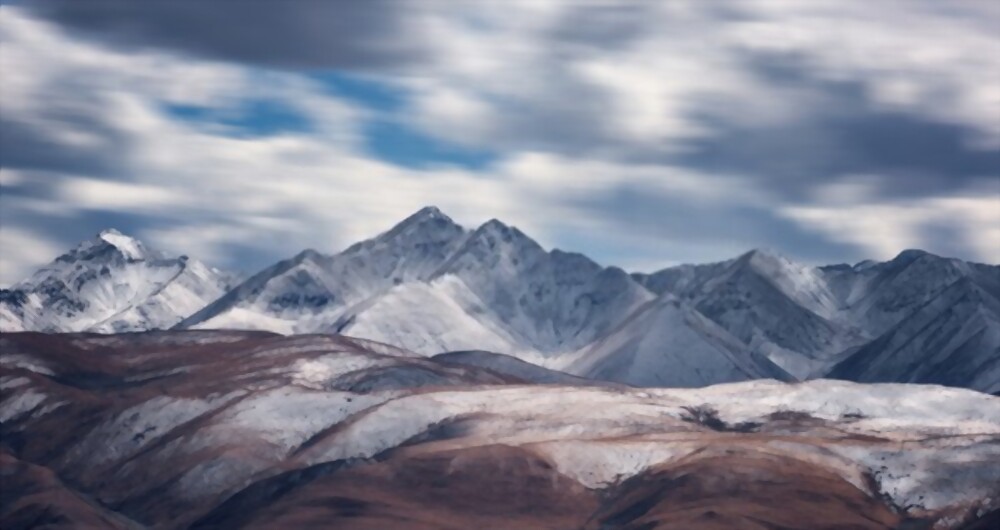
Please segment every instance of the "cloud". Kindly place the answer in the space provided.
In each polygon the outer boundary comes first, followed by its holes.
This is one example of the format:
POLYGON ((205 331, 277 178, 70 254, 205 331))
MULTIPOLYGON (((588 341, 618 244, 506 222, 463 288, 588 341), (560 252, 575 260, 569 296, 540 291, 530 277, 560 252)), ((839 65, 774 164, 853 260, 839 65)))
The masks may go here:
POLYGON ((87 178, 66 178, 59 184, 57 191, 59 198, 77 208, 106 209, 128 212, 149 212, 154 209, 180 208, 187 200, 187 194, 181 194, 162 186, 145 184, 127 183, 87 178))
POLYGON ((901 193, 915 197, 946 193, 984 179, 1000 178, 1000 58, 1000 41, 993 30, 1000 22, 1000 11, 981 2, 957 3, 944 10, 932 2, 760 1, 727 3, 621 3, 612 8, 600 3, 553 2, 541 13, 519 2, 424 12, 423 20, 439 61, 426 65, 420 73, 386 77, 410 93, 409 122, 438 138, 501 152, 546 151, 564 156, 685 167, 705 173, 743 174, 755 178, 760 187, 800 200, 827 181, 849 174, 877 173, 886 178, 885 198, 901 193), (597 21, 611 13, 607 26, 597 21))
POLYGON ((381 75, 414 91, 418 121, 443 137, 461 137, 450 118, 467 111, 492 118, 465 123, 470 139, 494 146, 528 142, 589 149, 612 141, 619 150, 660 149, 665 144, 705 133, 704 113, 742 125, 791 121, 817 98, 790 90, 755 69, 757 62, 778 62, 815 82, 858 84, 868 106, 963 128, 970 141, 1000 146, 1000 87, 995 81, 1000 62, 1000 41, 994 35, 1000 12, 988 2, 952 2, 946 9, 931 0, 837 1, 744 0, 730 3, 527 1, 466 3, 365 1, 323 2, 316 0, 297 2, 293 10, 281 1, 236 2, 217 0, 178 4, 170 1, 85 3, 68 0, 41 0, 30 5, 34 12, 103 42, 142 48, 161 47, 214 58, 287 69, 334 68, 381 75))
MULTIPOLYGON (((753 246, 771 246, 812 261, 850 260, 924 245, 996 262, 996 232, 988 229, 999 155, 982 147, 992 141, 992 90, 981 72, 997 71, 994 59, 973 53, 975 65, 949 59, 996 42, 987 31, 993 12, 958 11, 941 17, 923 4, 904 15, 908 27, 890 27, 873 43, 871 19, 907 10, 896 2, 869 4, 867 12, 848 2, 776 2, 625 4, 562 2, 413 3, 378 12, 367 3, 303 3, 298 11, 264 1, 237 10, 235 2, 151 2, 148 11, 123 3, 42 2, 39 6, 4 6, 0 68, 7 74, 0 97, 3 226, 65 247, 105 226, 118 226, 162 248, 248 271, 310 246, 330 252, 385 229, 419 207, 434 203, 468 226, 496 217, 516 224, 546 245, 587 252, 603 262, 640 265, 725 258, 753 246), (409 129, 452 146, 490 152, 481 165, 396 164, 375 155, 368 136, 375 122, 409 129), (391 111, 360 106, 314 76, 319 67, 364 74, 366 82, 390 88, 401 100, 391 111), (253 109, 272 104, 304 125, 253 129, 253 109), (925 29, 958 37, 924 44, 907 32, 925 29), (867 40, 833 47, 838 31, 867 40), (326 34, 344 24, 353 26, 342 36, 326 34), (951 212, 952 222, 931 209, 951 212), (872 52, 878 57, 840 57, 872 52)), ((49 259, 48 248, 26 247, 18 268, 49 259)))
POLYGON ((406 5, 380 0, 341 0, 334 3, 318 0, 297 0, 293 8, 284 2, 217 0, 179 3, 169 0, 154 0, 137 3, 121 1, 98 2, 87 5, 69 0, 41 0, 29 6, 39 15, 73 28, 90 37, 118 45, 142 48, 165 47, 211 58, 283 68, 319 67, 330 68, 372 68, 408 64, 427 56, 419 38, 401 39, 419 29, 407 23, 409 9, 406 5))
POLYGON ((1000 263, 1000 181, 994 182, 988 187, 968 189, 945 196, 885 202, 871 202, 865 187, 858 181, 853 183, 833 185, 828 192, 816 194, 825 199, 813 204, 800 204, 780 208, 779 214, 793 220, 833 240, 860 246, 874 259, 889 259, 903 249, 919 248, 947 255, 969 256, 985 263, 1000 263))
POLYGON ((26 271, 38 266, 40 260, 49 260, 54 258, 64 250, 40 233, 20 228, 11 227, 5 224, 0 227, 0 248, 5 249, 0 254, 0 285, 7 285, 23 279, 26 271))

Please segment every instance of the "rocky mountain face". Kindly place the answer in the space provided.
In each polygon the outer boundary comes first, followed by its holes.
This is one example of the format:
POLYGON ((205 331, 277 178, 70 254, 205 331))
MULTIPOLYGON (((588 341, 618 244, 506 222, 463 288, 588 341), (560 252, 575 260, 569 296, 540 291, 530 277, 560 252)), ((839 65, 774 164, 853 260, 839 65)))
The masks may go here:
MULTIPOLYGON (((969 390, 926 385, 880 385, 821 380, 790 384, 769 379, 690 389, 643 389, 584 381, 488 352, 463 352, 430 358, 389 345, 336 335, 283 336, 267 332, 188 330, 115 335, 7 333, 0 337, 0 528, 63 527, 197 529, 274 528, 447 529, 467 528, 705 530, 741 528, 985 529, 1000 519, 1000 398, 969 390)), ((736 340, 680 304, 655 302, 641 312, 652 319, 696 319, 717 345, 736 340)))
POLYGON ((617 329, 586 347, 575 361, 566 367, 567 371, 594 379, 612 381, 651 387, 699 387, 721 382, 729 382, 766 378, 793 380, 788 374, 765 357, 748 351, 746 345, 689 305, 668 294, 664 294, 634 313, 617 329))
POLYGON ((734 335, 752 350, 767 356, 797 377, 804 378, 823 366, 827 359, 864 340, 863 336, 839 315, 839 303, 827 285, 819 269, 798 264, 772 253, 755 250, 728 262, 704 266, 682 268, 676 272, 670 269, 639 279, 664 293, 673 294, 690 303, 700 312, 734 335))
POLYGON ((996 318, 1000 294, 1000 266, 971 263, 908 249, 889 262, 819 267, 806 267, 769 252, 753 251, 729 262, 673 267, 649 275, 633 274, 633 278, 654 292, 672 294, 682 299, 746 344, 751 352, 763 355, 799 379, 824 376, 858 381, 935 383, 962 386, 994 393, 1000 385, 1000 327, 996 318))
POLYGON ((991 393, 1000 392, 1000 302, 969 278, 962 278, 940 290, 936 295, 873 341, 863 346, 832 369, 827 376, 864 382, 892 381, 921 383, 930 382, 955 386, 966 386, 991 393))
POLYGON ((160 328, 261 330, 286 334, 337 333, 389 343, 425 355, 460 350, 484 350, 508 355, 575 375, 637 385, 697 386, 765 377, 803 379, 828 376, 861 381, 941 383, 995 392, 998 386, 1000 266, 971 263, 908 250, 888 262, 816 267, 800 264, 772 252, 755 250, 721 263, 672 267, 650 274, 628 274, 618 268, 601 266, 581 254, 545 249, 518 229, 494 219, 473 230, 464 229, 435 207, 420 210, 386 232, 330 256, 310 249, 272 266, 233 286, 229 276, 188 258, 168 258, 117 232, 108 231, 61 257, 28 280, 0 292, 0 327, 5 330, 118 332, 160 328))

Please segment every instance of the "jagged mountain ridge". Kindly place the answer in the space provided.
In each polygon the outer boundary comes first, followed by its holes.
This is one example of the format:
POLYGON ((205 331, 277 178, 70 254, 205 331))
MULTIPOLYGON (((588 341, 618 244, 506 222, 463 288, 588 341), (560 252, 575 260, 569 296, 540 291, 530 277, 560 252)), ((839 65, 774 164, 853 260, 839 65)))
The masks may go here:
POLYGON ((354 245, 337 255, 327 256, 310 249, 261 271, 213 303, 184 320, 179 327, 251 328, 267 327, 285 333, 312 331, 332 326, 347 308, 403 282, 428 279, 466 231, 434 207, 427 207, 412 215, 387 232, 377 237, 354 245))
POLYGON ((469 232, 434 207, 424 208, 386 232, 329 257, 310 250, 262 271, 201 311, 184 320, 178 327, 199 329, 222 328, 266 329, 288 333, 337 331, 382 340, 428 354, 465 349, 495 349, 507 354, 522 351, 546 353, 576 350, 612 328, 637 307, 654 297, 619 268, 603 268, 584 256, 555 250, 548 252, 518 229, 494 219, 469 232))
POLYGON ((832 357, 850 347, 864 341, 864 335, 838 314, 839 303, 827 285, 819 269, 802 265, 769 251, 753 250, 732 260, 714 264, 666 269, 647 276, 637 275, 639 281, 662 293, 670 293, 690 302, 695 308, 748 345, 758 354, 766 355, 799 378, 807 377, 832 357))
POLYGON ((426 207, 384 233, 329 256, 310 249, 263 270, 232 288, 203 289, 204 276, 225 284, 226 275, 188 258, 167 258, 116 232, 108 232, 68 253, 26 281, 0 293, 0 324, 4 330, 82 331, 115 332, 158 328, 266 330, 285 334, 335 332, 386 342, 428 355, 455 350, 490 350, 577 374, 628 383, 690 386, 765 377, 804 379, 828 374, 843 378, 935 382, 985 389, 994 387, 993 372, 964 384, 954 376, 996 358, 997 322, 988 304, 1000 297, 1000 266, 971 263, 908 250, 890 261, 816 267, 798 264, 773 252, 756 250, 721 263, 672 267, 650 274, 628 274, 616 267, 604 267, 580 254, 545 249, 518 229, 494 219, 468 231, 435 207, 426 207), (894 350, 892 366, 933 364, 939 340, 917 339, 925 331, 904 325, 910 318, 932 319, 954 314, 979 316, 976 339, 955 346, 957 369, 894 374, 869 368, 883 363, 849 363, 853 357, 875 359, 891 344, 910 343, 924 346, 894 350), (85 289, 70 296, 45 296, 52 285, 71 285, 80 276, 72 273, 81 263, 85 272, 108 259, 122 269, 143 274, 117 274, 117 288, 85 289), (948 287, 964 279, 983 296, 940 297, 948 287), (956 307, 937 307, 929 318, 925 306, 939 297, 956 307))
POLYGON ((985 390, 1000 384, 1000 376, 993 371, 977 372, 981 367, 995 365, 999 356, 994 337, 1000 333, 1000 325, 988 315, 994 314, 992 300, 1000 299, 1000 266, 973 263, 916 250, 905 250, 893 259, 882 263, 865 261, 852 266, 847 264, 808 268, 766 251, 755 250, 727 262, 672 267, 650 274, 632 274, 637 281, 655 292, 673 294, 683 299, 738 338, 747 343, 752 353, 766 356, 798 378, 826 376, 857 380, 941 383, 985 390), (903 326, 911 320, 931 321, 954 314, 987 315, 979 320, 978 339, 961 347, 962 354, 949 357, 956 366, 940 364, 942 344, 919 336, 927 331, 915 326, 903 326), (876 357, 883 354, 897 357, 891 365, 902 371, 882 370, 876 374, 857 368, 860 357, 876 357), (982 296, 950 297, 940 296, 957 283, 967 284, 982 296), (884 349, 896 343, 911 346, 889 352, 884 349), (938 298, 933 315, 927 316, 927 305, 938 298), (911 370, 903 367, 936 366, 935 370, 911 370), (956 375, 980 373, 980 377, 956 377, 956 375))

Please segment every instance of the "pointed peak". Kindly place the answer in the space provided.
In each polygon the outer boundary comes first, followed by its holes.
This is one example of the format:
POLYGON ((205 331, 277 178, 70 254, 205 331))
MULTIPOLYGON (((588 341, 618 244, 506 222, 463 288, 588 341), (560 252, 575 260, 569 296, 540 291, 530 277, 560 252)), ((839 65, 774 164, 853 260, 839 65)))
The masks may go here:
POLYGON ((742 255, 748 259, 758 258, 771 259, 787 259, 782 255, 773 249, 767 248, 754 248, 742 255))
POLYGON ((870 259, 866 259, 854 264, 851 268, 855 271, 862 271, 878 265, 878 262, 870 259))
POLYGON ((162 253, 148 248, 140 241, 117 230, 109 228, 101 231, 91 238, 81 242, 75 247, 64 254, 56 258, 55 262, 62 263, 70 263, 80 261, 94 261, 101 262, 121 260, 132 262, 154 259, 166 259, 162 253))
POLYGON ((438 216, 442 216, 447 217, 437 206, 429 205, 422 208, 413 214, 413 216, 434 217, 438 216))
POLYGON ((441 220, 449 223, 453 223, 452 219, 435 206, 425 206, 404 219, 398 226, 424 222, 432 220, 441 220))
POLYGON ((520 232, 519 230, 506 224, 495 218, 492 218, 481 225, 476 231, 484 233, 508 233, 512 231, 520 232))
POLYGON ((301 262, 307 260, 316 261, 324 258, 324 255, 316 250, 311 248, 307 248, 297 254, 293 257, 293 261, 297 262, 301 262))
POLYGON ((120 236, 124 236, 121 232, 114 228, 108 228, 101 231, 96 236, 103 239, 106 236, 113 236, 111 237, 120 236))
POLYGON ((432 206, 427 206, 412 214, 376 239, 382 240, 393 239, 402 236, 415 236, 419 239, 439 239, 442 234, 447 239, 465 231, 457 224, 453 220, 436 207, 432 206))
POLYGON ((521 231, 516 227, 508 225, 495 218, 493 218, 482 224, 475 230, 474 235, 481 238, 482 237, 492 236, 506 242, 517 241, 524 241, 529 242, 534 245, 538 245, 535 241, 521 231))
POLYGON ((763 266, 768 268, 775 267, 779 267, 785 264, 790 264, 794 262, 772 249, 760 248, 755 248, 745 253, 736 259, 737 262, 757 267, 763 266))
POLYGON ((139 260, 147 258, 149 253, 143 244, 138 240, 132 237, 125 235, 113 228, 102 230, 97 236, 98 239, 116 248, 127 258, 133 260, 139 260))
POLYGON ((545 253, 544 249, 534 240, 516 227, 508 225, 494 218, 479 226, 472 234, 468 240, 467 245, 484 245, 491 249, 499 245, 509 246, 519 249, 531 249, 535 251, 545 253))
POLYGON ((925 256, 930 256, 933 255, 923 250, 917 249, 905 249, 896 256, 892 261, 904 261, 909 262, 921 258, 925 256))

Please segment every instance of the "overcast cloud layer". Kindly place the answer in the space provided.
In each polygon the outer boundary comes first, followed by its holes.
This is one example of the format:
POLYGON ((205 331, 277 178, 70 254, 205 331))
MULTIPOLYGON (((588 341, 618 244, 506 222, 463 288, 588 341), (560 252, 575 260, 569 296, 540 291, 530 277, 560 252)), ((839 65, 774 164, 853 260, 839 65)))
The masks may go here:
POLYGON ((70 245, 110 225, 166 250, 197 256, 217 265, 251 271, 310 246, 329 253, 383 230, 423 205, 435 204, 467 226, 495 217, 520 227, 546 245, 581 251, 602 262, 646 271, 675 263, 724 259, 753 247, 769 247, 810 263, 886 259, 909 247, 1000 264, 1000 36, 1000 9, 991 2, 880 1, 602 2, 212 2, 41 1, 0 7, 0 165, 0 284, 17 281, 70 245))

